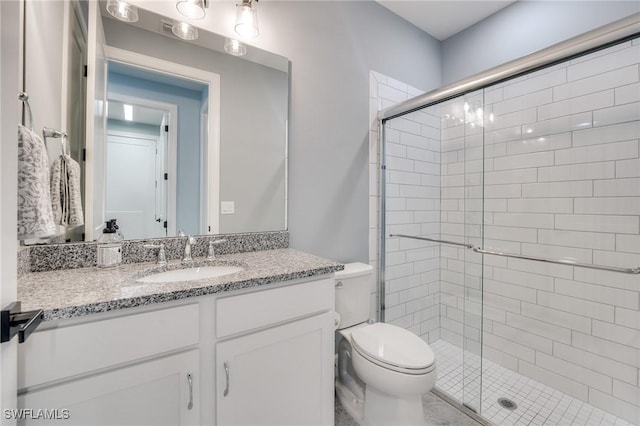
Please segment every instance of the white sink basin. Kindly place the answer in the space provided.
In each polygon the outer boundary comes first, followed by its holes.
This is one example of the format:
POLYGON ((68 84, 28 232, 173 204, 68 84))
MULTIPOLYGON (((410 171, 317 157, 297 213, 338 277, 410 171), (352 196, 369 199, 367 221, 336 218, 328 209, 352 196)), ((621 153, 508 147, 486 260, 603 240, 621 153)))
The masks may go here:
POLYGON ((153 274, 137 279, 136 282, 147 283, 172 282, 190 281, 223 276, 243 271, 245 269, 238 266, 222 265, 220 266, 213 266, 195 267, 184 269, 180 269, 153 274))

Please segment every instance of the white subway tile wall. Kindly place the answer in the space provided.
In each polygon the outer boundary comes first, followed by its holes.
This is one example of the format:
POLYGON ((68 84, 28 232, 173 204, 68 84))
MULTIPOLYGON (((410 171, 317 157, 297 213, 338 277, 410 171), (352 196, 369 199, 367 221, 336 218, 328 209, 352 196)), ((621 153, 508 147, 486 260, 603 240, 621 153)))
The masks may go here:
MULTIPOLYGON (((473 93, 387 122, 387 232, 420 235, 474 244, 501 251, 624 267, 640 267, 640 43, 635 40, 473 93)), ((640 425, 640 276, 480 255, 462 248, 402 239, 388 239, 386 253, 387 321, 404 326, 431 343, 445 341, 473 354, 481 353, 487 359, 631 423, 640 425)), ((375 110, 406 99, 416 90, 376 73, 372 73, 371 190, 371 262, 377 262, 378 180, 378 137, 375 110)), ((459 380, 467 398, 476 399, 479 369, 469 368, 459 380)))
MULTIPOLYGON (((440 139, 440 115, 419 111, 392 121, 386 128, 386 215, 387 233, 440 236, 440 182, 441 176, 440 139)), ((385 264, 386 289, 385 300, 385 318, 387 322, 407 328, 427 341, 434 341, 440 339, 439 250, 434 245, 415 240, 387 238, 385 264)), ((420 91, 391 78, 372 71, 370 75, 370 166, 373 173, 370 180, 370 240, 369 261, 376 267, 378 259, 379 175, 378 127, 376 117, 378 110, 418 95, 420 91)), ((377 287, 373 287, 371 300, 372 316, 377 311, 377 287)))

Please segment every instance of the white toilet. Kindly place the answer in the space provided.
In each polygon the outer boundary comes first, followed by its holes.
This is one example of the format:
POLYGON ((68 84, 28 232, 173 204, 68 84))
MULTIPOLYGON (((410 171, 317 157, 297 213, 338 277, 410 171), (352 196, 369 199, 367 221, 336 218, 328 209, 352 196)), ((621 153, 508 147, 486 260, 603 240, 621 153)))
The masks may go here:
POLYGON ((370 313, 370 297, 373 281, 373 266, 361 263, 346 264, 343 271, 336 272, 336 311, 340 317, 338 332, 341 338, 338 347, 338 370, 335 384, 337 396, 345 409, 362 425, 383 425, 388 426, 425 425, 422 407, 422 395, 432 389, 436 380, 436 370, 434 354, 428 344, 416 335, 400 327, 383 323, 369 323, 370 313))

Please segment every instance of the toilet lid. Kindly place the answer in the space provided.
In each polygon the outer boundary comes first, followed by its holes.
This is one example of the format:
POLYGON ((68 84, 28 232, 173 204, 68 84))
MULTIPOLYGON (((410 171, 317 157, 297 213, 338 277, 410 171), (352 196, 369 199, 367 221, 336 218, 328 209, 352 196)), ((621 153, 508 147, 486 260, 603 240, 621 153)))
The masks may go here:
POLYGON ((425 341, 407 330, 390 324, 376 323, 353 331, 351 338, 353 343, 360 352, 382 363, 398 367, 412 369, 423 369, 433 365, 435 358, 434 353, 425 341))

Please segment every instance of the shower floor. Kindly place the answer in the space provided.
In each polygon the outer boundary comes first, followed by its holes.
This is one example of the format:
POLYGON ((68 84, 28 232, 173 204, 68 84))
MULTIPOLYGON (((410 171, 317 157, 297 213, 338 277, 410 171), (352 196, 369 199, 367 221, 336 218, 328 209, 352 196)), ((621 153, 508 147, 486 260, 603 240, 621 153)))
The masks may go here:
MULTIPOLYGON (((532 425, 536 426, 547 425, 589 425, 632 426, 632 424, 586 403, 485 359, 482 366, 482 416, 497 425, 532 425), (514 411, 499 406, 498 398, 508 398, 518 405, 514 411)), ((438 340, 430 345, 435 353, 438 364, 438 379, 435 386, 461 402, 463 394, 463 350, 443 340, 438 340)), ((479 387, 479 374, 475 374, 480 367, 480 357, 467 354, 467 364, 466 401, 478 401, 479 387)))

